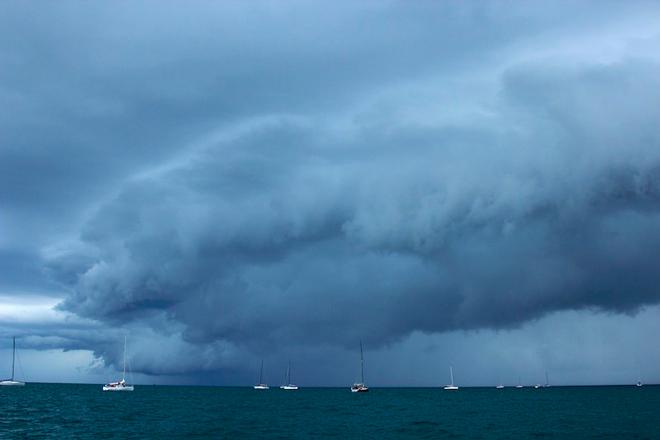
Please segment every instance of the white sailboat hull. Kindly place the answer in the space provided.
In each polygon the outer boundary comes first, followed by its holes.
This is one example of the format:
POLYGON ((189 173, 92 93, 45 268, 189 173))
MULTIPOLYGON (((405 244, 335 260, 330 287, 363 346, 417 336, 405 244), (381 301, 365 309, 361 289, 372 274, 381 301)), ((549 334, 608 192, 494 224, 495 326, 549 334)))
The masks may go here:
POLYGON ((444 390, 458 390, 459 388, 458 386, 448 385, 444 387, 444 390))
POLYGON ((255 385, 253 388, 256 390, 268 390, 269 388, 269 386, 267 385, 255 385))
POLYGON ((134 391, 134 386, 130 385, 122 386, 110 386, 107 385, 103 386, 103 391, 134 391))
POLYGON ((351 388, 351 392, 355 393, 362 392, 367 392, 370 390, 369 389, 366 385, 362 384, 354 384, 351 388))
POLYGON ((284 385, 280 387, 280 388, 284 390, 297 390, 300 388, 296 385, 284 385))
POLYGON ((0 386, 25 386, 25 383, 23 382, 11 380, 3 380, 1 381, 0 382, 0 386))

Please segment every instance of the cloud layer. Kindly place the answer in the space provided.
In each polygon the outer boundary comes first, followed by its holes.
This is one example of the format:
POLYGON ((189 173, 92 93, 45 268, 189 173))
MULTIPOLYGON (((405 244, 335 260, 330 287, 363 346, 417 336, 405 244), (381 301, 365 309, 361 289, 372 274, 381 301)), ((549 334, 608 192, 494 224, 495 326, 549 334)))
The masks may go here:
MULTIPOLYGON (((0 99, 16 110, 0 121, 6 140, 0 151, 0 194, 5 213, 1 258, 23 255, 27 275, 40 266, 46 275, 37 287, 62 296, 58 309, 96 323, 99 329, 131 328, 141 349, 135 368, 152 375, 237 369, 260 353, 294 347, 353 347, 359 338, 376 348, 407 339, 412 334, 481 329, 511 329, 560 310, 597 310, 629 314, 660 301, 654 257, 660 248, 660 109, 660 62, 653 48, 660 38, 653 24, 659 16, 656 5, 612 6, 615 11, 578 18, 584 5, 416 5, 375 3, 320 11, 313 5, 201 6, 184 13, 172 5, 99 10, 100 6, 58 9, 45 24, 24 4, 3 20, 8 35, 26 25, 41 27, 25 42, 0 46, 3 63, 10 66, 0 77, 0 99)), ((109 343, 114 331, 91 342, 81 336, 70 340, 113 363, 118 353, 109 343)), ((16 292, 29 284, 20 271, 4 283, 16 292)))

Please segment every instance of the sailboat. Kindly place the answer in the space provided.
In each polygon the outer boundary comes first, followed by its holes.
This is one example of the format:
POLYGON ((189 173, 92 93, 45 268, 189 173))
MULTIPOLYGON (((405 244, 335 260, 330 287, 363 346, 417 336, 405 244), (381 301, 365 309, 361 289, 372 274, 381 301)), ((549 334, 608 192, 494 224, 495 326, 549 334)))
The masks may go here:
POLYGON ((300 388, 299 387, 291 382, 291 376, 290 371, 291 373, 291 368, 290 361, 289 363, 286 374, 285 380, 286 384, 279 387, 284 390, 297 390, 300 388))
POLYGON ((126 346, 127 342, 125 337, 123 363, 123 372, 121 380, 117 382, 112 382, 107 384, 102 387, 103 391, 134 391, 134 385, 128 385, 125 380, 126 372, 126 346))
POLYGON ((26 384, 23 382, 15 380, 15 358, 16 348, 15 337, 13 337, 12 363, 11 378, 0 381, 0 386, 23 386, 26 384))
POLYGON ((523 388, 523 385, 521 383, 520 377, 519 375, 518 385, 517 383, 516 388, 519 388, 517 389, 523 388))
POLYGON ((542 386, 545 388, 550 387, 549 381, 548 378, 548 374, 546 370, 545 373, 545 384, 542 386))
POLYGON ((357 393, 358 392, 368 392, 369 388, 365 385, 364 380, 364 363, 363 350, 362 341, 360 341, 361 368, 361 382, 359 383, 354 383, 351 387, 351 392, 357 393))
POLYGON ((268 385, 263 383, 263 361, 262 359, 261 364, 259 380, 258 384, 254 385, 253 389, 258 390, 266 390, 270 389, 268 385))
POLYGON ((503 389, 505 388, 503 384, 498 384, 496 387, 496 389, 503 389))
POLYGON ((450 374, 451 384, 444 387, 445 390, 458 390, 459 388, 459 387, 454 385, 453 370, 453 369, 450 365, 450 374))

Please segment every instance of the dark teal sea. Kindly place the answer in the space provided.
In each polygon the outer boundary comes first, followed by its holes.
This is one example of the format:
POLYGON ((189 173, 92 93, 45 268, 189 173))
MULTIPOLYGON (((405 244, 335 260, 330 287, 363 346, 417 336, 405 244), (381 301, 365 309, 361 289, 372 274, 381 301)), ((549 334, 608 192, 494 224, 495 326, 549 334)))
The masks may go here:
POLYGON ((456 392, 427 388, 374 388, 367 394, 351 394, 348 388, 311 388, 288 392, 277 389, 258 391, 247 388, 139 386, 131 393, 103 393, 100 385, 29 384, 22 388, 0 388, 0 438, 157 439, 181 438, 284 439, 331 438, 346 439, 516 439, 537 438, 576 439, 660 439, 660 386, 628 387, 554 387, 543 389, 526 389, 463 388, 456 392))

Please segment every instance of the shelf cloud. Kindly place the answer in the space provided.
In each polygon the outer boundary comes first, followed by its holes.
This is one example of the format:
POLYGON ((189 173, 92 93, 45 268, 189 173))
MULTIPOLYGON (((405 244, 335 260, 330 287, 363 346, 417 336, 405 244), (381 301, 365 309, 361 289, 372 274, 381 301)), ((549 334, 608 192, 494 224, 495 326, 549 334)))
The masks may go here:
POLYGON ((446 5, 385 3, 323 7, 309 4, 198 5, 185 12, 171 4, 120 5, 110 11, 98 4, 56 9, 47 21, 33 15, 30 5, 15 4, 0 22, 0 59, 7 68, 0 75, 0 101, 13 110, 0 118, 0 200, 4 213, 0 225, 9 234, 0 241, 0 261, 24 261, 0 286, 6 293, 29 289, 57 297, 57 311, 93 324, 95 337, 66 334, 66 348, 90 348, 111 364, 120 352, 108 348, 118 328, 134 328, 141 355, 135 358, 138 371, 153 375, 236 369, 261 352, 285 347, 350 349, 361 338, 372 347, 388 347, 417 334, 438 334, 455 331, 516 329, 556 312, 583 311, 631 315, 660 301, 660 281, 655 258, 660 248, 660 60, 656 54, 658 5, 613 3, 588 16, 574 10, 592 7, 587 3, 534 4, 466 3, 446 5), (169 352, 158 355, 166 341, 172 341, 169 352))

